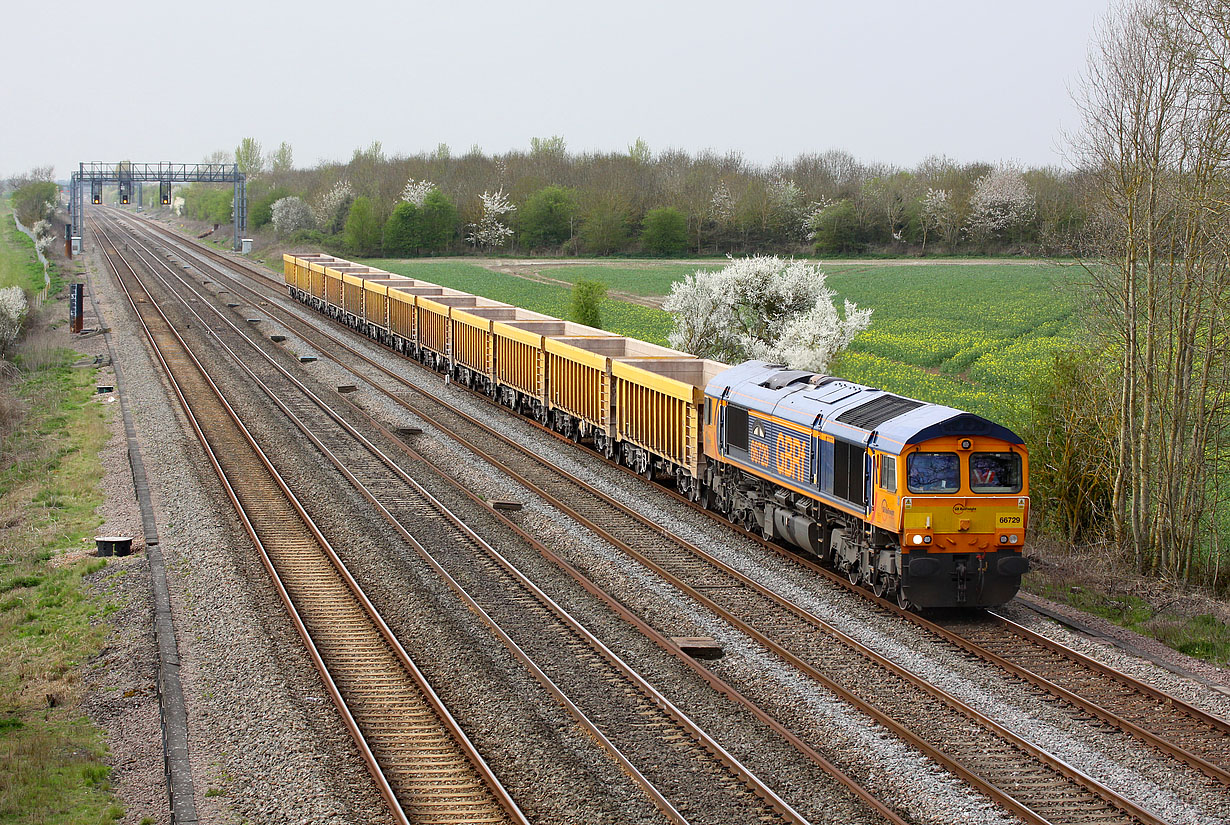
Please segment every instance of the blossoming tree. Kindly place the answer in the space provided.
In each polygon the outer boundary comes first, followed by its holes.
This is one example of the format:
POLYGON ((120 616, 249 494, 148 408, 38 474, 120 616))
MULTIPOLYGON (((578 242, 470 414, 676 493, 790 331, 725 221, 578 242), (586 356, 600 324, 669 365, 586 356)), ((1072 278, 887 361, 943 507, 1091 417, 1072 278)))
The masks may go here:
POLYGON ((860 309, 847 299, 841 312, 834 303, 835 293, 827 287, 825 274, 817 266, 774 256, 756 256, 734 259, 720 271, 699 270, 676 284, 662 307, 674 317, 675 327, 668 339, 673 347, 704 357, 735 363, 750 359, 784 363, 791 368, 823 372, 834 357, 870 324, 871 309, 860 309))

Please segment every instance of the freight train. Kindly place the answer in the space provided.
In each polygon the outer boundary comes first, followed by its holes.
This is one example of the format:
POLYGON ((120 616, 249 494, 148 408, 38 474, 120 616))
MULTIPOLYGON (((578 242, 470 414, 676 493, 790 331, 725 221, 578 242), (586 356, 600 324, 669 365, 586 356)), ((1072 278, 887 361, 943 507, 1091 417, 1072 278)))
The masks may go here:
POLYGON ((1023 554, 1028 516, 1028 451, 1016 433, 983 417, 826 376, 755 360, 731 366, 430 283, 319 254, 284 255, 285 280, 291 297, 507 407, 623 464, 648 479, 673 484, 681 493, 752 532, 804 549, 875 593, 916 609, 999 606, 1013 598, 1029 565, 1023 554))

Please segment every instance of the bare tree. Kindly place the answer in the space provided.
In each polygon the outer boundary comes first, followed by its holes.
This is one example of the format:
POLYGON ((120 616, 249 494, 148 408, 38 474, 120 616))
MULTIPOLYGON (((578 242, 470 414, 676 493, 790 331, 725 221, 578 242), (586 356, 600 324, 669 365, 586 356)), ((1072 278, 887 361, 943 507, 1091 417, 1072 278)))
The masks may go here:
POLYGON ((1218 549, 1208 538, 1215 531, 1213 507, 1222 500, 1221 480, 1230 469, 1226 453, 1230 326, 1225 300, 1230 293, 1230 194, 1224 172, 1230 159, 1230 38, 1226 21, 1227 3, 1214 0, 1127 0, 1104 26, 1093 50, 1078 98, 1085 124, 1073 140, 1074 155, 1092 183, 1098 200, 1092 240, 1100 254, 1085 263, 1100 312, 1089 320, 1117 361, 1116 468, 1113 491, 1113 534, 1143 571, 1189 578, 1196 563, 1218 549))

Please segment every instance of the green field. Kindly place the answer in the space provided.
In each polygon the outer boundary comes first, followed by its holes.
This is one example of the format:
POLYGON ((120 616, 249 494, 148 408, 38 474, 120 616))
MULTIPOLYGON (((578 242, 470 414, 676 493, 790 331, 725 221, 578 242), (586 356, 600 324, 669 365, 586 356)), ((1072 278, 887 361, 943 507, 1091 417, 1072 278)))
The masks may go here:
POLYGON ((549 277, 574 283, 580 280, 593 280, 605 282, 610 288, 634 295, 649 296, 662 296, 669 293, 673 282, 682 279, 698 270, 718 270, 726 264, 726 259, 715 259, 711 261, 701 260, 688 264, 672 264, 652 262, 631 262, 608 265, 551 266, 543 269, 542 274, 549 277))
MULTIPOLYGON (((545 284, 502 273, 493 272, 475 264, 451 261, 410 261, 377 259, 363 263, 400 274, 479 295, 559 318, 568 318, 570 289, 562 285, 545 284)), ((603 328, 624 335, 665 345, 671 326, 669 315, 659 310, 607 298, 601 307, 603 328)), ((608 281, 610 288, 620 288, 613 283, 608 281)))
POLYGON ((919 266, 867 265, 831 269, 828 283, 840 296, 874 310, 871 327, 857 338, 835 369, 845 377, 933 402, 950 404, 1014 424, 1022 423, 1025 413, 1025 390, 1031 377, 1047 364, 1055 352, 1070 345, 1077 335, 1074 320, 1078 302, 1067 279, 1068 270, 1052 263, 1029 265, 939 265, 919 266))
MULTIPOLYGON (((945 264, 913 265, 889 262, 825 264, 829 285, 841 297, 874 310, 871 325, 832 368, 841 377, 935 403, 950 404, 1017 426, 1023 423, 1026 410, 1026 385, 1057 349, 1070 345, 1076 333, 1073 322, 1077 304, 1064 267, 1044 262, 1029 264, 945 264)), ((374 260, 371 265, 560 317, 568 315, 569 289, 561 285, 539 283, 463 262, 374 260)), ((699 269, 720 266, 719 261, 692 264, 638 262, 544 267, 545 276, 570 281, 589 279, 605 281, 610 289, 640 295, 665 295, 671 283, 699 269)), ((608 299, 602 307, 604 328, 664 345, 671 326, 669 316, 658 310, 608 299)))

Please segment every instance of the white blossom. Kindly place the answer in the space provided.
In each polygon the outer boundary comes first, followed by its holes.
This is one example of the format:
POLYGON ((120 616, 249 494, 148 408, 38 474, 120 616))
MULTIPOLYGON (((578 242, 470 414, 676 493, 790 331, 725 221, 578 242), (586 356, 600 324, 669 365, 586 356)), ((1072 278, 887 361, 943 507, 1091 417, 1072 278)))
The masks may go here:
POLYGON ((349 206, 355 197, 354 190, 347 180, 343 178, 337 181, 332 188, 323 195, 312 208, 316 223, 323 232, 334 233, 340 231, 349 206))
POLYGON ((970 213, 967 223, 967 230, 972 236, 981 240, 988 240, 1008 231, 1019 227, 1033 219, 1035 212, 1035 200, 1017 167, 1005 165, 984 175, 975 182, 973 194, 970 199, 970 213))
POLYGON ((727 224, 733 219, 735 208, 735 203, 724 181, 719 181, 712 196, 710 204, 710 215, 717 224, 727 224))
POLYGON ((412 178, 407 181, 401 195, 400 199, 417 207, 422 206, 428 194, 436 188, 435 184, 427 180, 417 181, 412 178))
POLYGON ((277 234, 282 237, 300 229, 312 229, 315 225, 315 220, 312 210, 302 199, 294 196, 288 196, 275 201, 271 208, 271 221, 277 234))
POLYGON ((768 188, 769 203, 781 226, 785 227, 790 231, 806 235, 806 230, 803 220, 808 208, 803 201, 803 190, 791 179, 778 176, 770 181, 768 188))
POLYGON ((832 206, 834 202, 823 196, 820 201, 813 201, 803 211, 800 228, 806 240, 814 242, 817 232, 817 224, 820 217, 825 210, 832 206))
POLYGON ((822 372, 833 358, 870 324, 871 311, 846 301, 840 314, 832 301, 836 294, 826 286, 826 275, 815 265, 769 255, 732 259, 721 271, 699 271, 676 283, 662 307, 672 314, 676 325, 669 338, 671 346, 704 357, 733 362, 754 359, 781 362, 793 368, 822 372))
POLYGON ((35 237, 35 246, 38 251, 45 254, 55 243, 57 239, 57 235, 55 227, 49 220, 43 219, 34 223, 32 230, 35 237))
POLYGON ((481 197, 483 211, 477 223, 467 225, 470 231, 466 239, 473 245, 490 249, 502 246, 514 232, 500 220, 503 216, 516 210, 516 206, 511 203, 501 189, 494 193, 485 191, 481 197))
POLYGON ((17 338, 28 311, 28 303, 22 289, 17 286, 11 286, 0 290, 0 353, 4 353, 17 338))
POLYGON ((937 228, 942 225, 944 218, 952 210, 951 196, 948 190, 928 188, 927 193, 923 199, 921 212, 924 223, 932 228, 937 228))

